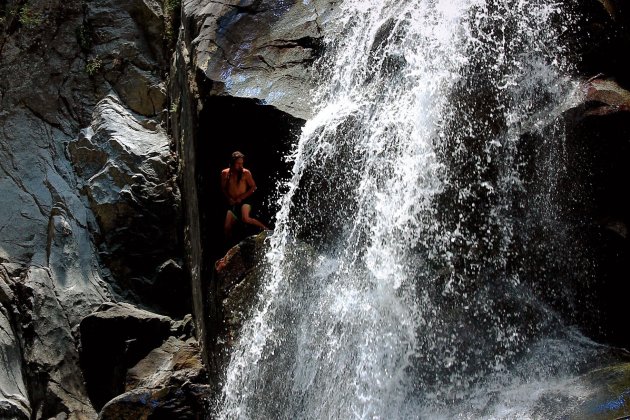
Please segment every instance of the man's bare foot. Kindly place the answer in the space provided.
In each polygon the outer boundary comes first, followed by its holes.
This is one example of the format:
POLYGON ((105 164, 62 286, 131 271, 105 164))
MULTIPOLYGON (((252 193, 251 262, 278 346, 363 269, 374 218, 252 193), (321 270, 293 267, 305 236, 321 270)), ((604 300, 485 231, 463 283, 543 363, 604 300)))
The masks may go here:
POLYGON ((218 272, 222 271, 222 270, 226 265, 225 257, 223 257, 215 262, 215 270, 218 272))

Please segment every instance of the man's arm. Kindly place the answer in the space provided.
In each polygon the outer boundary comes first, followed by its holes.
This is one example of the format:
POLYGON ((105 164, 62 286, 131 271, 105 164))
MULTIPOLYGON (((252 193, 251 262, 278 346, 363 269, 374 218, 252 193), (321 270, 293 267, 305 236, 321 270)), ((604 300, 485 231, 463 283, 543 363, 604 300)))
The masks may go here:
POLYGON ((230 205, 234 204, 234 200, 229 194, 228 189, 229 173, 227 170, 223 170, 221 174, 221 189, 228 202, 230 205))
POLYGON ((257 187, 250 171, 248 171, 244 173, 244 180, 246 183, 248 188, 247 189, 243 194, 239 195, 238 200, 238 201, 242 201, 246 199, 253 194, 257 187))

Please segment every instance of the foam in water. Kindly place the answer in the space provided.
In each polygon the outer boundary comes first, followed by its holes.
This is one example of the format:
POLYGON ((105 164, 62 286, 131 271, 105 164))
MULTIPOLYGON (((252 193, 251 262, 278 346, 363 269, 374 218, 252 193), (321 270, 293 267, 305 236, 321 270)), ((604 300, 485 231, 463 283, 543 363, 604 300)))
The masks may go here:
POLYGON ((578 258, 572 254, 554 255, 535 232, 554 230, 553 250, 575 240, 571 228, 562 222, 555 184, 562 166, 562 130, 555 120, 576 99, 576 86, 568 77, 558 36, 565 30, 568 12, 555 3, 535 0, 490 1, 474 0, 405 1, 344 0, 326 38, 326 54, 319 64, 321 87, 315 92, 316 114, 306 124, 291 157, 294 172, 285 185, 266 263, 268 268, 259 298, 233 352, 216 412, 219 418, 525 418, 539 415, 541 396, 550 388, 578 402, 579 390, 561 391, 578 370, 602 351, 600 347, 565 330, 559 317, 539 295, 535 286, 565 279, 553 277, 564 270, 550 259, 561 259, 569 265, 578 258), (547 357, 549 343, 553 343, 554 360, 547 357), (527 153, 531 148, 545 151, 544 155, 527 153))

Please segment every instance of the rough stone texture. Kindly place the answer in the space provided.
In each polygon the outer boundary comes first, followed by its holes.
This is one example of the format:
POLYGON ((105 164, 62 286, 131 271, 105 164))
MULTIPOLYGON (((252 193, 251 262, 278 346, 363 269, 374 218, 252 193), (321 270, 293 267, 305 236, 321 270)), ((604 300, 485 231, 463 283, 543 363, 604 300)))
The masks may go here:
POLYGON ((264 255, 267 249, 267 238, 270 231, 265 231, 256 236, 250 236, 231 248, 223 258, 216 263, 216 271, 210 291, 210 322, 216 323, 218 327, 214 332, 214 336, 210 337, 214 346, 214 352, 211 356, 214 363, 219 367, 219 372, 213 380, 219 381, 229 360, 231 349, 238 336, 243 323, 256 303, 256 299, 265 269, 264 260, 264 255))
MULTIPOLYGON (((0 6, 0 195, 4 201, 0 209, 0 358, 11 366, 0 373, 0 418, 47 418, 92 419, 97 416, 88 398, 79 364, 77 328, 80 320, 104 302, 114 300, 111 283, 123 294, 123 288, 103 263, 101 256, 108 256, 128 239, 118 236, 118 242, 106 242, 83 188, 87 181, 77 179, 66 146, 78 138, 80 129, 90 124, 96 104, 113 90, 122 98, 113 112, 120 112, 135 125, 140 118, 120 109, 129 108, 154 117, 155 121, 147 123, 148 131, 157 131, 165 102, 164 76, 166 60, 163 51, 163 14, 160 4, 154 0, 85 2, 78 0, 4 1, 0 6)), ((145 258, 140 248, 134 258, 153 262, 150 278, 163 283, 170 278, 169 287, 185 279, 177 235, 173 241, 153 244, 154 248, 165 247, 157 260, 157 250, 145 258)), ((177 229, 173 224, 178 209, 175 204, 166 215, 155 210, 170 205, 179 199, 176 192, 170 192, 166 201, 149 209, 138 207, 133 209, 170 234, 177 229), (160 224, 155 217, 165 217, 160 224)), ((161 186, 147 183, 145 197, 162 199, 165 195, 151 196, 161 186)), ((162 147, 167 149, 168 139, 161 134, 162 147)), ((110 115, 100 107, 101 114, 110 115)))
POLYGON ((30 419, 31 413, 31 408, 29 403, 25 381, 22 368, 22 359, 20 345, 10 319, 11 315, 6 309, 4 305, 9 305, 13 299, 13 295, 6 281, 6 274, 0 268, 0 418, 30 419))
POLYGON ((212 83, 211 95, 228 95, 237 97, 254 98, 299 118, 307 118, 312 105, 309 101, 310 80, 307 75, 313 62, 318 56, 324 26, 335 2, 326 0, 302 1, 253 1, 243 2, 232 0, 208 3, 200 0, 184 0, 182 11, 186 43, 186 49, 190 52, 193 66, 204 74, 212 83))
POLYGON ((110 293, 99 272, 99 266, 90 233, 94 223, 93 217, 80 198, 72 170, 64 155, 64 143, 73 136, 85 107, 95 96, 91 88, 81 95, 76 92, 75 84, 88 82, 87 76, 76 67, 77 57, 74 41, 73 22, 80 22, 82 12, 78 4, 71 2, 42 2, 30 2, 30 6, 45 17, 39 27, 26 27, 13 20, 3 25, 0 60, 0 195, 3 199, 0 215, 0 263, 5 271, 5 282, 14 293, 2 306, 12 315, 9 319, 21 350, 23 374, 28 391, 30 407, 35 418, 65 412, 72 418, 89 418, 94 415, 83 387, 72 330, 83 314, 109 297, 110 293))
POLYGON ((81 364, 85 377, 90 398, 95 407, 99 410, 107 401, 124 392, 124 382, 127 369, 134 365, 152 350, 157 347, 170 335, 172 320, 167 317, 154 314, 150 312, 138 309, 128 304, 104 304, 98 311, 84 318, 80 323, 81 345, 81 364))
MULTIPOLYGON (((214 361, 220 368, 221 374, 211 380, 220 381, 227 365, 233 346, 238 338, 243 324, 248 318, 251 312, 259 303, 258 294, 268 269, 265 256, 269 246, 268 238, 272 231, 264 231, 257 235, 248 237, 232 248, 228 252, 223 258, 216 263, 216 272, 211 290, 211 297, 212 307, 216 308, 216 312, 212 312, 212 321, 219 323, 219 328, 212 340, 216 343, 214 361)), ((291 275, 298 277, 307 273, 314 268, 317 254, 313 248, 305 243, 296 242, 291 245, 292 258, 299 263, 292 268, 296 271, 291 275)))
MULTIPOLYGON (((16 286, 16 295, 20 296, 20 325, 24 364, 27 365, 31 392, 36 397, 32 406, 36 419, 64 412, 68 414, 69 418, 84 419, 94 418, 95 413, 88 399, 81 373, 78 369, 78 354, 73 333, 75 325, 69 311, 63 306, 68 304, 58 285, 50 269, 31 267, 16 286)), ((76 309, 85 309, 85 304, 79 301, 76 305, 76 309)))
POLYGON ((165 85, 163 81, 165 59, 163 51, 164 14, 160 3, 154 0, 107 0, 86 3, 87 18, 83 27, 88 28, 92 34, 93 46, 90 50, 90 57, 101 61, 101 68, 96 72, 98 77, 104 77, 111 85, 129 108, 133 111, 146 116, 156 115, 163 111, 166 101, 165 85))
MULTIPOLYGON (((109 0, 84 2, 79 0, 3 1, 0 10, 0 193, 3 200, 0 212, 0 358, 12 366, 0 375, 0 415, 33 418, 93 418, 97 415, 89 403, 78 361, 77 325, 100 304, 114 299, 107 279, 120 295, 143 301, 145 292, 161 289, 175 295, 186 278, 176 243, 177 190, 167 191, 172 180, 167 153, 168 140, 160 129, 167 101, 164 84, 167 60, 163 38, 165 13, 157 0, 109 0), (143 151, 155 154, 144 160, 136 150, 135 135, 141 133, 143 151), (133 226, 124 233, 119 223, 131 221, 133 226), (73 157, 78 177, 67 153, 73 157)), ((187 266, 194 283, 195 320, 210 375, 216 378, 222 366, 212 357, 221 325, 218 311, 227 308, 230 327, 236 332, 255 292, 253 272, 236 270, 224 283, 227 299, 209 304, 209 288, 215 262, 208 261, 207 242, 219 239, 204 237, 198 194, 198 145, 207 138, 196 136, 202 109, 211 109, 208 97, 239 97, 270 105, 295 117, 304 118, 311 114, 309 70, 320 49, 320 40, 329 22, 333 0, 289 1, 184 0, 178 45, 172 63, 169 89, 171 126, 176 143, 186 212, 187 266)), ((602 239, 602 266, 615 273, 601 287, 614 293, 627 277, 629 212, 619 199, 627 189, 627 144, 625 119, 630 75, 623 52, 628 50, 629 6, 622 0, 595 0, 582 4, 588 18, 576 42, 581 43, 580 73, 587 79, 602 72, 603 76, 592 82, 585 123, 593 139, 585 151, 596 150, 598 174, 588 181, 598 186, 593 214, 602 239)), ((176 396, 178 389, 133 389, 117 400, 141 402, 159 394, 176 396)), ((602 301, 619 310, 610 318, 623 320, 623 295, 618 293, 602 301)), ((154 302, 142 303, 176 312, 180 297, 171 299, 172 307, 147 294, 154 302)), ((128 356, 138 341, 124 342, 124 354, 128 356)), ((191 386, 189 395, 203 395, 202 388, 191 386)), ((160 344, 143 344, 141 354, 160 344)), ((625 334, 625 325, 619 324, 619 335, 625 334)), ((143 357, 137 353, 124 363, 143 357)), ((243 114, 234 119, 241 125, 243 114)), ((120 344, 121 335, 111 339, 120 344)))
POLYGON ((133 367, 127 371, 125 393, 115 398, 104 407, 99 416, 102 419, 141 418, 202 419, 204 414, 207 410, 209 391, 208 379, 202 362, 198 344, 195 339, 186 337, 178 338, 171 336, 160 347, 153 350, 133 367))
POLYGON ((186 303, 189 292, 180 264, 169 258, 179 252, 179 192, 174 176, 176 162, 169 149, 169 140, 163 129, 153 120, 135 115, 126 108, 115 94, 110 94, 100 101, 95 108, 91 125, 80 133, 77 140, 70 143, 68 147, 70 158, 80 179, 79 187, 88 198, 90 207, 97 219, 107 251, 101 253, 115 277, 119 280, 118 293, 137 302, 144 300, 150 295, 159 308, 181 315, 188 312, 186 303))
POLYGON ((229 250, 226 254, 216 265, 217 275, 216 279, 218 290, 221 296, 226 296, 231 289, 243 280, 251 270, 257 268, 262 261, 266 250, 265 242, 271 231, 264 231, 257 235, 248 237, 229 250))
POLYGON ((585 116, 596 115, 604 115, 621 111, 630 111, 630 92, 620 86, 613 80, 601 78, 596 78, 587 82, 586 87, 586 100, 601 103, 601 105, 586 111, 585 116))
POLYGON ((127 372, 125 389, 130 390, 136 388, 157 388, 170 382, 182 384, 188 381, 198 381, 204 374, 204 369, 196 342, 193 338, 186 341, 171 336, 162 346, 153 350, 143 359, 127 372))

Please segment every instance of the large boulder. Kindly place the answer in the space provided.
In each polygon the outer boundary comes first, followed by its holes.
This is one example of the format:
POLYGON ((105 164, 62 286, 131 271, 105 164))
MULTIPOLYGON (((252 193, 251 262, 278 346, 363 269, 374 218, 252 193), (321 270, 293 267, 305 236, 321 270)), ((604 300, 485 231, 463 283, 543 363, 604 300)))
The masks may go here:
POLYGON ((116 304, 106 303, 95 312, 85 317, 80 323, 81 349, 81 363, 91 401, 98 410, 108 401, 123 392, 127 370, 133 366, 155 348, 160 346, 169 336, 171 332, 172 322, 170 318, 139 309, 127 304, 116 304))
POLYGON ((319 55, 325 26, 335 2, 327 0, 277 2, 268 0, 243 2, 231 0, 209 4, 200 0, 184 0, 182 10, 185 49, 190 50, 194 68, 202 72, 211 83, 210 95, 227 95, 235 97, 254 98, 299 118, 306 118, 311 112, 309 93, 311 85, 310 73, 313 62, 319 55))
POLYGON ((174 321, 169 318, 136 308, 128 304, 114 304, 108 303, 99 308, 96 312, 84 318, 80 325, 81 345, 81 364, 84 371, 90 398, 94 406, 100 410, 99 419, 159 418, 180 419, 202 418, 207 412, 207 401, 209 394, 208 380, 196 339, 192 335, 190 314, 182 321, 174 321))
POLYGON ((186 302, 189 289, 180 262, 171 258, 181 253, 179 234, 179 193, 174 174, 175 160, 169 148, 169 140, 166 133, 155 121, 140 116, 128 110, 115 94, 110 94, 100 101, 94 111, 92 124, 81 132, 77 139, 68 145, 69 156, 80 179, 79 186, 87 197, 91 209, 96 216, 105 247, 101 253, 118 282, 116 291, 121 295, 137 302, 151 302, 159 309, 179 315, 189 312, 186 302))
POLYGON ((160 347, 155 349, 128 371, 126 380, 125 393, 108 402, 99 415, 99 419, 142 418, 196 419, 202 419, 208 411, 209 397, 209 387, 205 369, 202 362, 198 345, 194 338, 178 338, 170 336, 160 347))

